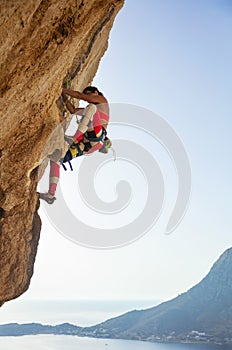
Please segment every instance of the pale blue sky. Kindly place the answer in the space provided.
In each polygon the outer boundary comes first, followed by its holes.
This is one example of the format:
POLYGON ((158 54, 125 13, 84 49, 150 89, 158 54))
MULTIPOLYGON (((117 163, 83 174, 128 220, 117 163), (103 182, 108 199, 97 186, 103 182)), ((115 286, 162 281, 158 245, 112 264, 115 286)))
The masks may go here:
POLYGON ((231 124, 232 58, 231 38, 232 32, 232 7, 229 1, 210 0, 196 1, 175 0, 155 1, 147 0, 142 3, 138 2, 126 1, 126 5, 119 15, 111 34, 110 48, 102 61, 95 83, 102 87, 111 101, 133 103, 147 108, 162 115, 175 129, 183 141, 190 159, 193 175, 193 199, 192 204, 199 213, 193 220, 205 234, 212 235, 225 234, 230 235, 230 224, 231 202, 232 193, 230 184, 231 174, 230 156, 231 150, 231 124), (208 215, 214 222, 209 223, 208 215), (123 71, 123 75, 113 73, 123 71))
POLYGON ((232 50, 231 46, 232 28, 232 8, 230 1, 222 0, 127 0, 123 9, 119 12, 110 36, 109 48, 101 62, 94 84, 102 90, 110 102, 129 103, 144 107, 162 115, 175 130, 182 140, 189 155, 193 176, 192 195, 188 211, 183 221, 171 236, 166 236, 154 229, 141 239, 130 246, 114 250, 100 251, 80 247, 60 236, 48 222, 41 207, 40 213, 43 221, 43 227, 35 267, 35 271, 29 291, 18 300, 22 301, 29 298, 60 298, 64 299, 81 298, 161 299, 166 300, 186 290, 199 281, 209 270, 213 263, 226 248, 232 246, 231 223, 231 145, 232 50))

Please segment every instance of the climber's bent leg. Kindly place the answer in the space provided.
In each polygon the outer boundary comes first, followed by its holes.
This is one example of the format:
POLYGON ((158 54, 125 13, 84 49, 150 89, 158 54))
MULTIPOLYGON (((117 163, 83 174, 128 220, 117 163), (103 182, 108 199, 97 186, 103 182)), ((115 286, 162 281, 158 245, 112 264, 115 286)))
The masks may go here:
POLYGON ((78 127, 78 129, 74 136, 74 141, 70 146, 63 159, 60 160, 60 162, 66 171, 66 168, 64 164, 64 163, 69 162, 67 163, 72 164, 70 163, 72 159, 83 155, 84 154, 88 153, 92 145, 89 141, 90 140, 86 139, 84 135, 90 126, 93 127, 93 122, 94 116, 97 111, 97 108, 95 104, 90 103, 85 109, 83 115, 83 117, 78 127))
POLYGON ((93 117, 96 112, 97 112, 97 108, 96 105, 92 104, 88 104, 84 111, 82 120, 81 121, 78 127, 78 129, 74 136, 74 142, 80 141, 81 138, 80 138, 87 130, 89 126, 89 123, 93 121, 93 117))

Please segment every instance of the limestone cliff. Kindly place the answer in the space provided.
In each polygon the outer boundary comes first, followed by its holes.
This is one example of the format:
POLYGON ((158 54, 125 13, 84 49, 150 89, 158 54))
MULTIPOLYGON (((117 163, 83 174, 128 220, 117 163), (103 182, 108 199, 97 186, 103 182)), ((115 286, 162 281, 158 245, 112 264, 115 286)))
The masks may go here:
POLYGON ((20 295, 28 288, 33 271, 41 225, 40 219, 37 213, 39 202, 36 192, 39 166, 46 156, 62 146, 62 129, 52 145, 46 149, 46 154, 44 154, 44 147, 47 141, 60 122, 60 112, 56 102, 60 94, 62 84, 68 72, 71 77, 73 88, 80 90, 91 82, 97 70, 101 58, 107 48, 108 36, 116 15, 123 5, 124 0, 0 0, 0 27, 1 53, 0 57, 1 119, 0 146, 0 256, 0 303, 10 300, 20 295))

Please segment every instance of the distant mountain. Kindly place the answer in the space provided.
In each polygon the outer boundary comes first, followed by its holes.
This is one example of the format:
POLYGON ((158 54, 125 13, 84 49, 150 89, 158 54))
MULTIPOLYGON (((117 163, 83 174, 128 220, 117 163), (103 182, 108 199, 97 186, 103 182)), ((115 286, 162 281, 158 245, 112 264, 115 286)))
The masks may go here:
POLYGON ((54 326, 48 325, 43 325, 39 323, 17 324, 19 323, 10 323, 8 324, 0 325, 0 336, 18 336, 27 335, 48 334, 58 334, 77 335, 80 331, 83 328, 68 323, 64 323, 59 325, 54 326))
POLYGON ((48 334, 64 334, 105 338, 115 338, 159 341, 180 342, 184 341, 195 342, 205 342, 232 343, 232 247, 224 252, 216 262, 206 277, 198 284, 188 291, 169 301, 161 304, 155 307, 140 311, 134 310, 91 327, 79 327, 66 323, 55 326, 47 326, 35 323, 19 325, 15 323, 12 324, 0 325, 0 336, 7 335, 48 334))
POLYGON ((82 329, 81 333, 86 335, 128 339, 155 340, 175 341, 182 340, 197 340, 202 341, 213 340, 221 342, 224 341, 232 341, 232 247, 224 252, 216 262, 206 277, 198 284, 188 291, 169 301, 149 309, 138 311, 132 311, 120 316, 106 321, 93 327, 82 329))

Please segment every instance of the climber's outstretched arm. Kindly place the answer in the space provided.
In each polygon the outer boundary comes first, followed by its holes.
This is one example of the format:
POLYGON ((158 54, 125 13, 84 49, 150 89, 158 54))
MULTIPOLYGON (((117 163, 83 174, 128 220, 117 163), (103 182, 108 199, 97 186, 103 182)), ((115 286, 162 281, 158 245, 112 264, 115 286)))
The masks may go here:
POLYGON ((63 88, 62 93, 63 93, 72 97, 86 101, 90 103, 107 103, 107 101, 105 97, 97 94, 90 94, 90 95, 82 93, 78 91, 71 90, 63 88))

